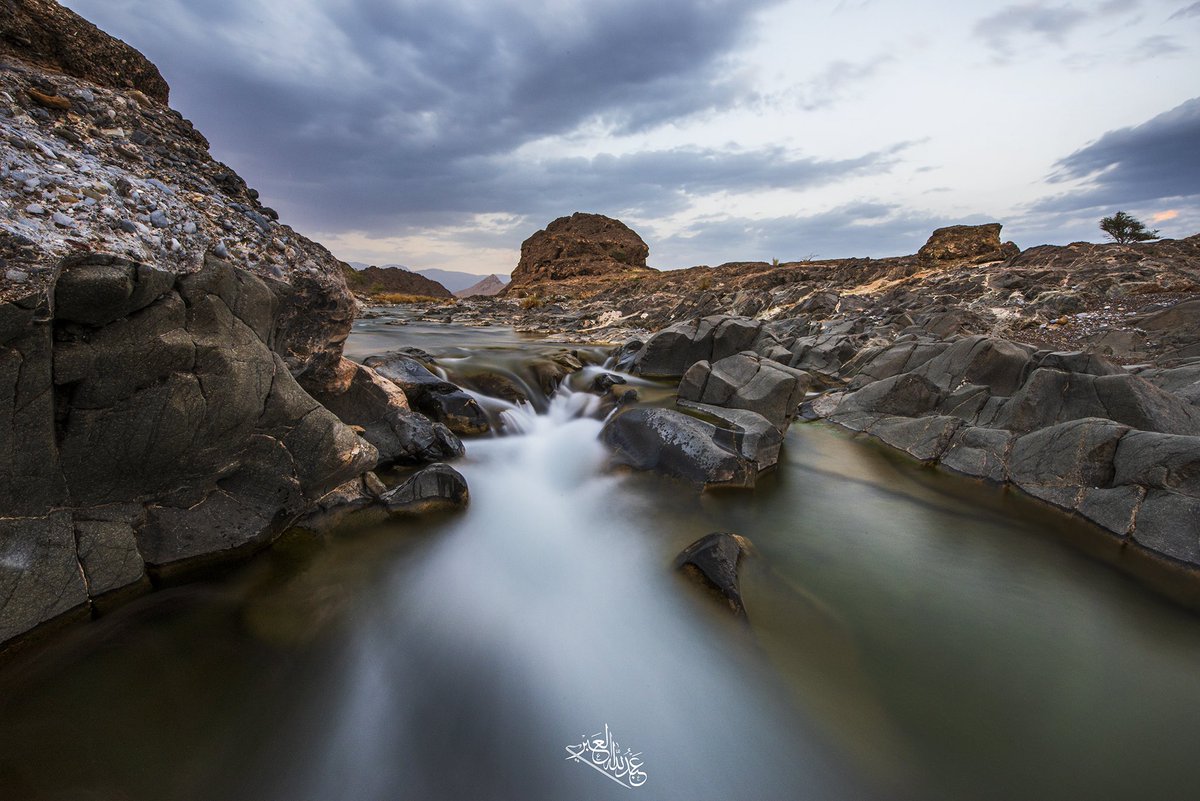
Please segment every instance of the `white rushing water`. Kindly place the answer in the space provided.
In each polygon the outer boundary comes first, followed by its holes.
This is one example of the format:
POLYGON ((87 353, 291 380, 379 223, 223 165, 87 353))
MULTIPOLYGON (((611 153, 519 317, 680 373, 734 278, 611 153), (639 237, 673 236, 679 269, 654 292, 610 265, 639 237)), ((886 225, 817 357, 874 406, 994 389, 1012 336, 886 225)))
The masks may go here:
POLYGON ((752 644, 745 634, 688 595, 649 543, 655 532, 640 530, 638 511, 622 506, 619 477, 602 471, 607 455, 598 440, 597 397, 563 390, 540 416, 525 406, 502 413, 509 436, 472 442, 468 459, 459 466, 469 482, 472 503, 466 513, 438 535, 428 554, 393 571, 383 595, 354 630, 342 665, 327 675, 319 719, 295 746, 296 765, 282 768, 289 779, 274 797, 321 799, 545 799, 598 798, 632 791, 570 759, 566 749, 607 726, 622 750, 641 754, 644 783, 634 791, 642 798, 657 799, 846 797, 826 764, 788 713, 778 708, 778 688, 757 672, 752 644))

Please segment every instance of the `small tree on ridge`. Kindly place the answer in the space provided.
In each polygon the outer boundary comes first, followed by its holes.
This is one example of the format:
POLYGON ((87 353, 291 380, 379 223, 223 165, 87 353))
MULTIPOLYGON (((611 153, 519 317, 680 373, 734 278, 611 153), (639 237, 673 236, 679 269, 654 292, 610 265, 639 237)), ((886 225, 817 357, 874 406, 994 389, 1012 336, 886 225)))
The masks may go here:
POLYGON ((1147 229, 1143 223, 1134 217, 1122 211, 1117 211, 1113 216, 1102 218, 1099 224, 1100 229, 1114 242, 1122 244, 1154 240, 1160 238, 1159 231, 1147 229))

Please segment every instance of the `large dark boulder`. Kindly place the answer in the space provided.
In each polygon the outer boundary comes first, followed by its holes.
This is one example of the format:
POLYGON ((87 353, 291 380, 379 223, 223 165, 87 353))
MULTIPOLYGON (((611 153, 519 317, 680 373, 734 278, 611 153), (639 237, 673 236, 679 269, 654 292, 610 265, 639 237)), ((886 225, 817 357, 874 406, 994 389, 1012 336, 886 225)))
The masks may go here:
POLYGON ((51 298, 0 305, 0 319, 18 320, 0 346, 0 402, 12 424, 0 427, 0 475, 5 479, 0 550, 13 557, 0 562, 0 641, 123 588, 144 583, 147 571, 163 573, 191 564, 241 554, 267 544, 328 491, 372 469, 378 452, 301 388, 280 355, 271 350, 277 298, 264 280, 212 258, 197 272, 181 277, 114 257, 98 256, 66 263, 57 278, 66 287, 61 318, 51 298), (98 298, 94 309, 83 301, 84 287, 98 298), (54 586, 53 599, 33 588, 54 586), (63 574, 66 560, 76 566, 63 574))
POLYGON ((640 470, 653 471, 707 487, 753 487, 758 471, 757 466, 739 452, 732 433, 690 416, 667 409, 637 407, 618 414, 609 420, 602 430, 600 438, 613 452, 613 462, 640 470))

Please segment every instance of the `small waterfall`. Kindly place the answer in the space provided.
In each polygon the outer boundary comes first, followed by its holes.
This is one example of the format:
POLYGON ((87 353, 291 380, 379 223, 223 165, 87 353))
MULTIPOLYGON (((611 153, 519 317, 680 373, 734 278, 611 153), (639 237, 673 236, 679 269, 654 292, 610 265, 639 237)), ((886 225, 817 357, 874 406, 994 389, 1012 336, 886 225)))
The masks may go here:
POLYGON ((713 625, 683 593, 641 524, 642 516, 623 502, 620 478, 605 471, 607 453, 597 440, 599 398, 562 386, 541 415, 525 403, 502 412, 506 436, 473 441, 461 468, 473 495, 468 511, 440 532, 423 558, 396 568, 378 600, 355 625, 341 663, 329 672, 319 693, 321 712, 293 747, 297 764, 278 771, 290 780, 257 797, 345 801, 417 799, 562 799, 622 792, 604 777, 566 760, 566 748, 607 725, 621 745, 641 752, 648 781, 636 791, 645 799, 837 797, 840 784, 814 746, 760 686, 734 638, 714 637, 713 625))

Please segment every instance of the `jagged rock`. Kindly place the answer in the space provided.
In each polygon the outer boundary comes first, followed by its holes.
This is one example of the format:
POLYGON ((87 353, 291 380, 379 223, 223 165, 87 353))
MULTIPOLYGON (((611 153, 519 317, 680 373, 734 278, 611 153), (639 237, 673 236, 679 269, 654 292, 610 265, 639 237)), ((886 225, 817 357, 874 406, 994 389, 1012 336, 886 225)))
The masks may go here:
POLYGON ((485 433, 491 429, 486 415, 475 399, 455 385, 436 376, 414 359, 400 353, 392 353, 379 356, 372 356, 365 360, 366 365, 401 388, 411 405, 438 422, 443 423, 456 434, 473 435, 485 433))
POLYGON ((82 572, 79 568, 71 513, 57 510, 44 516, 17 518, 0 517, 0 599, 4 599, 0 611, 0 644, 41 624, 86 606, 88 595, 82 572))
POLYGON ((581 369, 584 365, 576 353, 568 350, 561 350, 536 358, 527 363, 527 367, 531 372, 535 382, 545 396, 550 396, 567 376, 581 369))
POLYGON ((713 594, 739 619, 746 619, 746 612, 740 592, 738 569, 742 558, 753 551, 753 545, 743 536, 723 532, 715 532, 699 539, 683 550, 677 557, 674 564, 675 568, 713 594))
POLYGON ((438 463, 421 469, 396 487, 382 494, 380 500, 390 513, 403 516, 420 515, 463 508, 468 504, 469 493, 466 481, 460 473, 448 465, 438 463))
POLYGON ((711 424, 672 410, 636 407, 615 415, 603 427, 600 438, 614 453, 614 462, 640 470, 649 470, 707 487, 753 487, 758 471, 756 466, 739 452, 733 434, 711 424))
POLYGON ((917 255, 920 260, 933 262, 968 259, 973 263, 982 263, 1007 259, 1016 255, 1021 251, 1011 242, 1001 244, 1000 238, 1001 224, 997 223, 980 225, 956 225, 935 230, 925 245, 919 250, 917 255))
POLYGON ((1007 465, 1008 454, 1015 436, 1009 431, 965 425, 957 429, 941 457, 941 464, 948 468, 964 474, 986 479, 998 483, 1008 479, 1007 465))
POLYGON ((511 294, 512 289, 546 281, 554 281, 581 276, 605 275, 651 270, 646 265, 649 248, 639 236, 620 221, 602 215, 577 212, 569 217, 558 218, 523 242, 520 261, 512 273, 510 283, 504 294, 511 294))
POLYGON ((723 358, 713 363, 702 361, 695 364, 686 372, 681 381, 678 395, 682 400, 736 409, 746 409, 760 414, 782 431, 798 413, 799 405, 813 382, 806 373, 763 358, 753 352, 748 351, 723 358))

